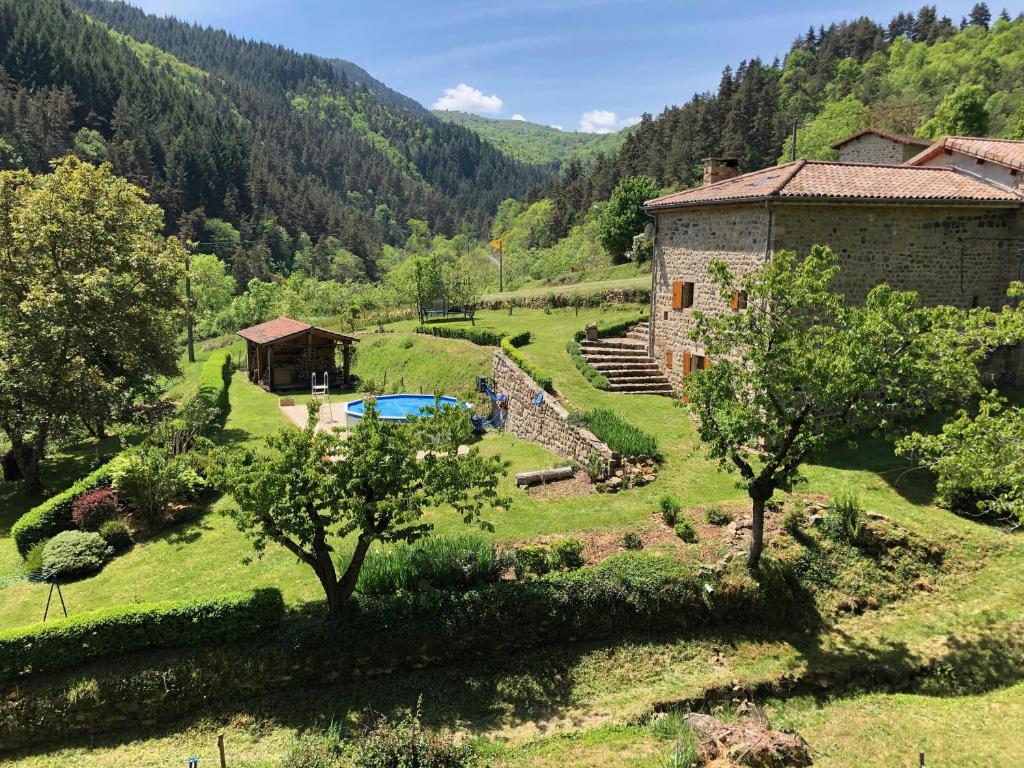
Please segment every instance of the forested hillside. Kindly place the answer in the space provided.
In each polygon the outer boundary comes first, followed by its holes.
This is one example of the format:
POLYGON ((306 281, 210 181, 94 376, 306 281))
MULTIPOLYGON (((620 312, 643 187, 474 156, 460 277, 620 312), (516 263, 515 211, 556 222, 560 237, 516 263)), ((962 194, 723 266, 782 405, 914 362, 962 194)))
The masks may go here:
POLYGON ((599 153, 615 154, 634 128, 630 127, 613 133, 602 134, 563 130, 522 120, 489 118, 463 112, 438 110, 433 113, 441 119, 461 125, 471 129, 510 156, 526 163, 561 165, 572 157, 586 163, 599 153))
POLYGON ((974 134, 1024 138, 1024 19, 1001 12, 995 19, 985 3, 979 3, 968 17, 956 22, 939 14, 934 5, 897 15, 886 25, 864 17, 808 31, 796 39, 784 60, 767 63, 755 58, 724 69, 717 91, 696 94, 684 104, 667 108, 656 118, 646 114, 615 157, 598 157, 589 173, 570 168, 549 189, 562 235, 597 201, 606 199, 619 179, 638 174, 650 175, 663 187, 678 188, 700 184, 704 156, 739 157, 742 171, 753 170, 790 159, 794 123, 798 134, 796 157, 834 158, 831 142, 869 126, 933 138, 946 134, 974 134))
POLYGON ((233 257, 252 262, 235 273, 243 285, 249 277, 288 271, 294 248, 282 247, 282 240, 331 235, 356 254, 372 277, 383 243, 404 241, 409 218, 427 219, 438 233, 480 232, 502 199, 519 196, 545 178, 542 171, 511 160, 467 129, 439 120, 347 63, 298 54, 281 47, 244 41, 219 31, 150 16, 128 5, 97 0, 0 0, 0 63, 4 85, 0 105, 0 165, 44 170, 51 159, 72 152, 92 161, 109 160, 117 173, 144 187, 165 211, 168 231, 177 231, 182 220, 215 219, 233 229, 233 257))

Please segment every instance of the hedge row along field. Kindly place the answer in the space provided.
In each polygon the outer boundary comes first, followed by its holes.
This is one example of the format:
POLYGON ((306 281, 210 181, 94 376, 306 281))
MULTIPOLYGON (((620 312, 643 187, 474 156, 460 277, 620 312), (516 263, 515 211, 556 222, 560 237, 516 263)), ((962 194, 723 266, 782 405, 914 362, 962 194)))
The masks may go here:
MULTIPOLYGON (((71 512, 73 502, 82 495, 97 488, 111 484, 111 471, 116 457, 78 481, 64 491, 55 495, 28 511, 13 524, 11 533, 19 553, 24 558, 35 544, 73 527, 71 512)), ((229 408, 228 389, 232 371, 230 355, 226 352, 218 352, 211 355, 201 368, 198 394, 219 410, 218 423, 223 426, 229 408)))
MULTIPOLYGON (((703 575, 669 560, 638 553, 612 557, 595 567, 493 584, 465 592, 435 591, 358 599, 342 621, 332 622, 319 615, 295 614, 258 636, 183 651, 174 658, 153 662, 143 658, 81 670, 94 682, 94 695, 83 701, 67 695, 67 680, 31 679, 19 684, 16 695, 0 699, 0 749, 116 731, 141 717, 158 720, 194 713, 197 700, 206 705, 279 690, 284 678, 291 686, 496 656, 557 643, 614 638, 630 632, 663 629, 697 630, 707 625, 729 625, 741 628, 777 621, 799 624, 797 604, 783 571, 767 571, 759 584, 746 577, 703 575)), ((53 645, 50 653, 61 653, 63 646, 53 645)))
POLYGON ((535 381, 537 385, 551 394, 555 393, 553 378, 548 374, 538 369, 529 362, 516 347, 513 346, 508 338, 503 338, 501 344, 501 349, 515 364, 535 381))
MULTIPOLYGON (((622 320, 610 323, 597 323, 597 332, 598 338, 611 338, 623 336, 631 327, 648 319, 645 315, 637 318, 622 320)), ((586 329, 575 332, 573 341, 580 342, 586 338, 586 329)))
POLYGON ((531 333, 527 331, 512 335, 505 334, 496 331, 471 327, 421 326, 416 327, 415 332, 419 334, 432 335, 440 338, 465 340, 480 346, 499 346, 503 339, 507 339, 512 346, 518 348, 531 343, 532 339, 531 333))
POLYGON ((607 377, 602 373, 592 367, 582 355, 580 344, 577 340, 571 340, 567 343, 566 350, 570 356, 579 372, 584 376, 591 385, 600 390, 606 391, 610 390, 610 383, 607 377))
POLYGON ((583 414, 582 419, 588 429, 615 452, 623 456, 658 459, 659 451, 657 439, 652 435, 624 421, 614 412, 609 409, 596 409, 583 414))
POLYGON ((66 619, 0 632, 0 679, 69 668, 90 660, 145 649, 192 645, 213 641, 231 642, 251 636, 280 622, 284 615, 284 603, 280 592, 275 589, 262 589, 249 592, 231 593, 214 599, 186 601, 173 601, 106 608, 66 619))

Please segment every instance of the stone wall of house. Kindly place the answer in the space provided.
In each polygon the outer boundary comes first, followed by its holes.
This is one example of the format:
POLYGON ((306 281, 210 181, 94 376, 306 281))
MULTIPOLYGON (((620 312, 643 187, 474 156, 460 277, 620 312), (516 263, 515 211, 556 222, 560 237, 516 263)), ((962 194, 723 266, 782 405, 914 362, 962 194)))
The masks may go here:
POLYGON ((1009 281, 1020 277, 1024 242, 1024 215, 1019 208, 954 207, 950 206, 775 203, 768 244, 769 219, 763 203, 740 206, 711 206, 661 213, 654 259, 655 278, 651 331, 654 357, 675 387, 681 385, 683 353, 703 354, 687 337, 693 325, 692 310, 672 309, 672 281, 695 282, 694 308, 707 312, 731 311, 708 279, 707 266, 712 259, 724 260, 738 275, 762 265, 766 253, 788 248, 804 255, 813 244, 829 244, 837 254, 840 270, 835 287, 853 301, 861 302, 875 285, 885 282, 901 290, 916 290, 926 304, 1003 306, 1009 281))
POLYGON ((682 382, 682 356, 684 351, 701 352, 689 340, 688 335, 693 326, 693 311, 716 312, 728 307, 709 278, 708 265, 713 260, 725 261, 735 274, 744 274, 764 263, 767 252, 768 214, 765 205, 720 206, 719 205, 687 209, 659 214, 654 260, 654 286, 650 329, 653 340, 653 355, 672 385, 678 387, 682 382), (672 309, 672 285, 674 281, 694 282, 693 307, 689 309, 672 309))
POLYGON ((897 165, 902 164, 923 150, 922 146, 902 143, 873 134, 866 134, 843 145, 839 150, 839 162, 860 163, 885 164, 897 165))
POLYGON ((508 410, 505 428, 518 437, 544 446, 560 456, 581 464, 586 463, 591 455, 597 453, 610 469, 617 463, 617 458, 608 446, 587 429, 569 424, 567 411, 548 392, 539 406, 534 404, 534 398, 543 389, 500 350, 495 350, 493 361, 493 382, 495 391, 507 395, 508 410))

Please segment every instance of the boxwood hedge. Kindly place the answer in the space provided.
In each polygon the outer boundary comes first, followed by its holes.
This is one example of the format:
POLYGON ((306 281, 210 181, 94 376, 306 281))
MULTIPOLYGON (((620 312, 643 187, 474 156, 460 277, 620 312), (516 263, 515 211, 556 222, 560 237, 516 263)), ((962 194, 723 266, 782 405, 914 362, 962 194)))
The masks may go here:
POLYGON ((218 351, 212 353, 202 366, 199 379, 199 395, 218 411, 218 425, 223 427, 230 408, 229 395, 229 387, 233 371, 231 356, 227 351, 218 351))
POLYGON ((526 373, 543 389, 550 393, 554 394, 555 391, 552 377, 548 374, 538 369, 529 362, 526 359, 512 343, 508 337, 502 339, 501 344, 502 351, 522 370, 526 373))
POLYGON ((231 593, 214 599, 163 602, 106 608, 65 619, 0 632, 0 679, 72 667, 87 660, 145 649, 195 645, 212 641, 229 642, 245 638, 280 621, 284 614, 284 603, 280 592, 275 589, 261 589, 248 592, 231 593))
POLYGON ((499 346, 503 339, 507 339, 512 346, 518 348, 530 343, 532 339, 531 333, 527 331, 511 335, 504 334, 497 331, 472 327, 424 326, 418 326, 414 331, 419 334, 431 335, 443 338, 465 340, 480 346, 499 346))
MULTIPOLYGON (((597 332, 598 338, 612 338, 622 336, 633 326, 648 319, 645 315, 640 317, 627 319, 609 323, 597 323, 597 332)), ((580 330, 575 333, 574 338, 575 342, 582 342, 586 337, 586 330, 580 330)))

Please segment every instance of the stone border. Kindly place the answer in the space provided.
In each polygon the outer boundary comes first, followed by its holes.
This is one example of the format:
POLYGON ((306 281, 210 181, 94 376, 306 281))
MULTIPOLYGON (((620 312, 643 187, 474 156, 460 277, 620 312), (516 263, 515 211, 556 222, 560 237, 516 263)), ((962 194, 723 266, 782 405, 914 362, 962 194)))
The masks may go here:
POLYGON ((586 464, 591 454, 595 453, 603 459, 610 471, 619 464, 619 456, 591 432, 585 428, 571 425, 568 421, 569 412, 547 392, 540 405, 534 405, 534 397, 544 390, 513 361, 500 350, 495 350, 493 360, 493 378, 495 391, 506 395, 508 399, 508 411, 505 424, 507 430, 518 437, 543 445, 559 455, 582 465, 586 464))

